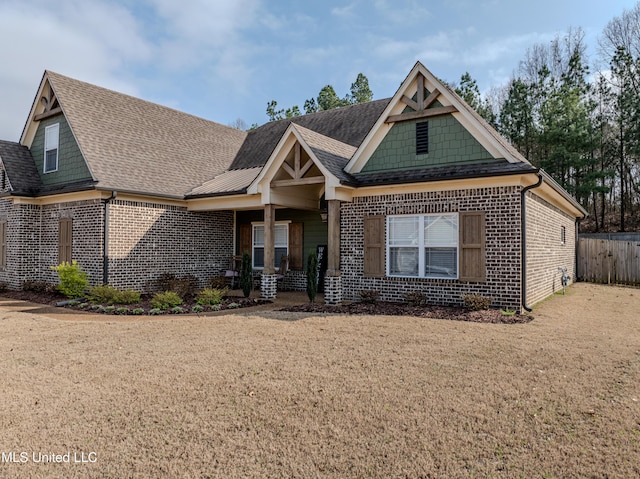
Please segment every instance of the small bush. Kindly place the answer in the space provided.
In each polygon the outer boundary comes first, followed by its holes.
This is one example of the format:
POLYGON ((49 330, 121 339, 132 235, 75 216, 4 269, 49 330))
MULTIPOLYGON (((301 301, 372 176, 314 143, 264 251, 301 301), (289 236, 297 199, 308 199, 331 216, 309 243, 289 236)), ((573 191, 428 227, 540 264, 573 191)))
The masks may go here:
POLYGON ((109 285, 103 285, 90 288, 88 295, 88 299, 92 302, 96 303, 119 304, 132 304, 140 302, 140 293, 133 291, 121 291, 109 285))
POLYGON ((33 280, 24 280, 21 285, 21 290, 38 293, 48 293, 55 292, 57 289, 56 285, 54 285, 45 281, 33 280))
POLYGON ((72 263, 64 262, 56 266, 51 266, 51 269, 57 272, 60 282, 58 288, 63 294, 69 298, 77 298, 83 295, 89 284, 87 275, 80 267, 76 260, 73 260, 72 263))
POLYGON ((166 292, 156 293, 151 300, 151 304, 155 310, 155 308, 162 310, 166 310, 173 307, 181 305, 183 302, 182 298, 174 291, 164 291, 166 292))
POLYGON ((120 307, 115 310, 115 312, 116 314, 121 315, 126 315, 130 313, 130 311, 128 308, 124 307, 120 307))
POLYGON ((171 291, 177 293, 182 298, 192 297, 198 288, 199 282, 198 278, 193 275, 186 275, 179 277, 172 273, 164 273, 159 278, 157 282, 160 290, 163 291, 171 291))
POLYGON ((239 283, 242 290, 245 298, 249 298, 253 285, 253 278, 251 262, 251 257, 246 251, 242 256, 239 283))
POLYGON ((85 302, 83 302, 79 304, 78 307, 82 309, 85 309, 89 307, 89 303, 85 302))
POLYGON ((224 276, 218 276, 211 278, 208 282, 208 284, 209 288, 216 289, 222 289, 226 288, 226 284, 227 284, 226 280, 224 276))
POLYGON ((158 315, 162 314, 162 310, 159 308, 152 308, 149 312, 150 315, 158 315))
POLYGON ((203 312, 205 308, 202 305, 198 304, 197 304, 192 307, 192 312, 197 313, 203 312))
POLYGON ((425 293, 420 291, 414 291, 408 292, 403 294, 404 299, 412 306, 423 306, 427 304, 427 297, 425 293))
POLYGON ((211 305, 210 308, 213 311, 220 311, 222 308, 221 304, 213 304, 215 305, 211 305))
POLYGON ((223 302, 224 298, 228 291, 227 288, 219 289, 209 288, 205 288, 199 292, 196 299, 197 304, 202 305, 209 305, 218 304, 223 302))
POLYGON ((114 308, 116 307, 111 305, 111 306, 104 307, 103 311, 106 313, 110 313, 114 312, 116 308, 114 308))
POLYGON ((232 302, 227 305, 228 310, 229 309, 235 309, 240 307, 239 303, 233 302, 232 302))
POLYGON ((137 315, 143 315, 145 311, 143 308, 136 308, 132 310, 132 314, 137 315))
POLYGON ((170 309, 170 313, 175 314, 180 314, 184 312, 183 308, 180 306, 176 306, 170 309))
POLYGON ((361 290, 359 294, 360 296, 360 301, 363 303, 374 304, 379 300, 380 292, 375 290, 361 290))
POLYGON ((464 305, 469 309, 473 311, 488 310, 491 302, 491 298, 485 297, 479 294, 465 294, 463 298, 464 305))

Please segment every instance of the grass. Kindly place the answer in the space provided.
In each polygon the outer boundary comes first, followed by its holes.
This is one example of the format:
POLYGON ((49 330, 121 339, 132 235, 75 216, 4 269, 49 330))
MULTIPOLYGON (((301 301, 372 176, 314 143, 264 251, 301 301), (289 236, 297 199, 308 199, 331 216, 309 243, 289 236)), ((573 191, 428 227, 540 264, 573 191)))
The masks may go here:
POLYGON ((534 310, 535 321, 523 325, 495 325, 404 317, 314 316, 300 313, 250 312, 203 318, 170 317, 125 321, 60 321, 37 315, 0 311, 0 427, 0 451, 96 453, 95 464, 0 464, 0 477, 357 477, 445 478, 454 477, 637 477, 640 473, 640 290, 578 283, 571 294, 550 299, 534 310))

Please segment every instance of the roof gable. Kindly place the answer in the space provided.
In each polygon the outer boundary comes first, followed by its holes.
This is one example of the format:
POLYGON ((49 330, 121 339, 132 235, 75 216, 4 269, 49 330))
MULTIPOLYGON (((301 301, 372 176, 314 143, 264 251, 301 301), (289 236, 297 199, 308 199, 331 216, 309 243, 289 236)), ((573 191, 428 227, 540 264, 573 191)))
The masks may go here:
POLYGON ((20 143, 29 146, 33 139, 38 120, 44 111, 43 106, 46 102, 37 99, 46 96, 49 88, 67 121, 98 188, 170 197, 182 197, 195 187, 223 172, 228 168, 247 135, 245 132, 136 98, 63 76, 46 70, 20 143))
POLYGON ((428 118, 444 115, 452 115, 493 158, 503 158, 510 162, 528 162, 522 156, 452 90, 439 80, 418 61, 386 107, 346 167, 348 173, 357 173, 361 172, 377 148, 396 122, 428 118))
POLYGON ((9 190, 13 194, 19 194, 31 196, 36 194, 42 186, 42 184, 32 156, 28 148, 17 143, 0 140, 0 161, 3 167, 9 184, 5 190, 9 190))

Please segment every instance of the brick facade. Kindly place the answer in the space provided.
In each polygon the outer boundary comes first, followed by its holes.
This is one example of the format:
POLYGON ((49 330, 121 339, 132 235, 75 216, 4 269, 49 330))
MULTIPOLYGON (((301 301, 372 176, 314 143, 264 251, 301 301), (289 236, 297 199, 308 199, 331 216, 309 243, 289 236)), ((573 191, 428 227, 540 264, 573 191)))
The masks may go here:
MULTIPOLYGON (((170 272, 178 275, 191 274, 197 277, 203 287, 210 278, 221 275, 227 267, 233 246, 233 212, 190 212, 181 207, 115 200, 109 206, 109 284, 119 288, 145 292, 153 290, 155 281, 160 274, 170 272)), ((25 280, 41 280, 57 284, 57 274, 49 268, 58 263, 59 220, 63 218, 72 218, 72 256, 87 274, 91 285, 102 284, 104 256, 104 221, 105 201, 93 200, 44 205, 13 204, 8 200, 0 200, 0 221, 7 221, 7 266, 0 274, 0 281, 6 281, 11 289, 19 289, 25 280)))
POLYGON ((183 207, 141 202, 122 201, 115 199, 109 206, 109 284, 122 289, 132 289, 145 292, 154 290, 154 281, 162 274, 170 272, 179 275, 191 274, 199 278, 202 287, 211 278, 221 275, 228 267, 229 261, 233 253, 233 215, 231 211, 208 212, 190 212, 183 207))
POLYGON ((424 291, 431 303, 461 305, 463 294, 478 293, 492 298, 492 306, 519 310, 521 302, 520 281, 521 270, 520 237, 520 187, 508 186, 459 190, 357 197, 350 203, 343 203, 341 207, 341 264, 343 300, 357 301, 361 290, 378 290, 383 301, 403 301, 403 293, 413 291, 424 291), (486 281, 481 283, 462 282, 458 280, 390 277, 365 278, 363 274, 364 240, 363 222, 366 215, 385 215, 439 213, 454 213, 463 211, 485 211, 486 224, 486 281))
POLYGON ((574 218, 568 215, 535 194, 535 190, 531 190, 526 197, 526 222, 527 226, 526 249, 526 300, 528 305, 532 305, 557 291, 562 289, 561 278, 562 274, 557 268, 566 267, 571 283, 574 279, 576 272, 576 264, 575 260, 576 248, 575 240, 576 234, 574 218), (565 242, 561 242, 561 232, 563 226, 565 230, 565 242))

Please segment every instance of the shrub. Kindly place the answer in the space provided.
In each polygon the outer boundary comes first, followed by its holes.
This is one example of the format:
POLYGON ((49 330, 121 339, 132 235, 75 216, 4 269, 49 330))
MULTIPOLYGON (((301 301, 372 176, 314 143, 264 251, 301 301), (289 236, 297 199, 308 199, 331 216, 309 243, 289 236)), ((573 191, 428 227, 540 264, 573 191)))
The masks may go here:
POLYGON ((179 314, 183 313, 184 310, 183 309, 181 306, 175 306, 169 310, 173 314, 179 314))
POLYGON ((359 294, 360 295, 360 299, 362 303, 374 304, 378 301, 380 294, 380 292, 375 290, 361 290, 359 294))
POLYGON ((465 294, 463 298, 464 305, 469 309, 473 311, 487 310, 489 307, 491 302, 491 298, 485 297, 479 294, 465 294))
POLYGON ((203 312, 205 308, 202 305, 198 304, 197 304, 192 307, 192 312, 196 313, 203 312))
POLYGON ((235 309, 240 307, 239 303, 234 302, 227 304, 228 309, 235 309))
POLYGON ((104 312, 106 313, 110 313, 114 312, 116 308, 114 308, 116 307, 111 305, 111 306, 104 307, 104 312))
POLYGON ((197 304, 202 305, 210 305, 222 303, 224 298, 228 291, 227 288, 219 289, 209 288, 205 288, 198 293, 196 300, 197 304))
POLYGON ((133 291, 121 291, 109 285, 102 285, 90 288, 87 296, 90 301, 96 303, 119 304, 131 304, 140 302, 140 293, 133 291))
POLYGON ((162 310, 159 308, 152 308, 149 312, 150 315, 158 315, 162 314, 162 310))
POLYGON ((124 307, 120 307, 115 310, 115 312, 116 314, 121 315, 125 315, 130 313, 130 311, 128 308, 124 307))
POLYGON ((160 290, 163 291, 171 291, 177 293, 182 298, 192 297, 198 288, 199 282, 198 278, 193 275, 186 275, 179 277, 172 273, 163 273, 159 278, 157 282, 160 290))
POLYGON ((226 286, 226 280, 224 276, 219 276, 211 278, 208 282, 208 286, 213 289, 224 289, 226 286))
POLYGON ((54 285, 45 281, 33 280, 26 280, 21 283, 21 288, 23 291, 27 291, 39 293, 48 293, 55 292, 57 289, 56 285, 54 285))
POLYGON ((317 254, 314 250, 308 257, 307 266, 307 285, 306 289, 309 300, 313 303, 317 295, 318 289, 318 259, 317 254))
POLYGON ((143 308, 136 308, 132 310, 132 314, 137 315, 143 315, 145 311, 143 308))
POLYGON ((166 292, 155 293, 151 300, 151 304, 154 309, 166 310, 173 307, 181 305, 183 302, 182 298, 174 291, 164 291, 166 292))
POLYGON ((210 308, 213 311, 220 311, 222 309, 221 304, 214 304, 216 305, 211 305, 210 308))
POLYGON ((414 291, 408 292, 403 294, 404 299, 412 306, 423 306, 427 304, 427 297, 425 293, 420 291, 414 291))
POLYGON ((60 282, 58 289, 66 296, 70 298, 76 298, 81 297, 87 288, 89 283, 85 272, 81 270, 79 265, 75 259, 72 263, 64 262, 56 266, 51 266, 51 269, 57 272, 60 282))
POLYGON ((245 298, 249 297, 253 286, 253 276, 251 262, 251 256, 246 252, 242 255, 241 268, 239 282, 245 298))

